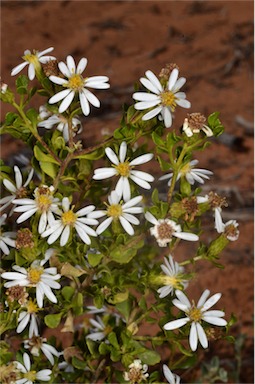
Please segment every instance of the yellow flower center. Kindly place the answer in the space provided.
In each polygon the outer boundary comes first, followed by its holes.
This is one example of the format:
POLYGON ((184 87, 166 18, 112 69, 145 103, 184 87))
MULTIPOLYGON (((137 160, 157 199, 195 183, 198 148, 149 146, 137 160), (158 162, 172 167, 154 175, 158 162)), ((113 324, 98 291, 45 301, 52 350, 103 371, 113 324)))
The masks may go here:
POLYGON ((119 175, 126 177, 128 177, 130 174, 130 170, 131 168, 128 162, 124 162, 122 163, 121 163, 117 166, 115 167, 119 175))
POLYGON ((37 284, 40 280, 42 274, 44 270, 42 267, 34 268, 32 267, 28 269, 28 278, 31 284, 37 284))
POLYGON ((184 176, 191 171, 191 168, 189 163, 188 163, 182 167, 180 171, 181 175, 184 176))
POLYGON ((24 374, 24 378, 25 378, 29 381, 30 381, 34 382, 36 379, 36 371, 30 371, 25 373, 24 374))
POLYGON ((168 285, 172 286, 172 287, 176 288, 180 287, 180 278, 179 280, 177 276, 169 276, 165 275, 167 276, 159 276, 160 280, 160 284, 161 282, 162 284, 167 286, 168 285))
POLYGON ((30 299, 28 303, 26 304, 27 312, 30 313, 37 313, 39 309, 37 305, 30 299))
POLYGON ((114 204, 110 206, 109 205, 107 212, 108 216, 113 217, 115 219, 120 217, 122 213, 122 208, 120 204, 114 204))
POLYGON ((200 309, 196 307, 192 307, 190 311, 189 310, 188 315, 191 321, 198 322, 202 319, 202 313, 200 309))
POLYGON ((25 61, 26 61, 35 65, 38 64, 39 60, 38 61, 38 56, 35 54, 27 54, 22 57, 25 61))
POLYGON ((84 88, 84 82, 85 82, 82 76, 78 74, 73 74, 69 79, 69 80, 66 86, 71 89, 75 91, 79 91, 84 88))
POLYGON ((70 225, 72 226, 76 221, 77 217, 73 211, 71 210, 68 211, 63 213, 61 218, 63 225, 70 225))
POLYGON ((163 106, 170 107, 172 112, 174 111, 177 104, 176 103, 176 98, 174 93, 170 91, 165 91, 160 94, 161 100, 161 104, 162 102, 163 106))

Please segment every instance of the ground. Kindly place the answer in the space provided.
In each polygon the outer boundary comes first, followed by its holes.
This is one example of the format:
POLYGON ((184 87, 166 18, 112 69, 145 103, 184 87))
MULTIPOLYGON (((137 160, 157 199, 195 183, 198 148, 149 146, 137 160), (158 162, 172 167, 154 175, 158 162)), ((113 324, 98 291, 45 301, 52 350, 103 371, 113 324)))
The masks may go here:
MULTIPOLYGON (((111 131, 118 126, 122 103, 132 104, 133 86, 148 69, 158 73, 166 63, 174 62, 179 66, 181 75, 187 78, 185 91, 192 104, 192 112, 200 112, 207 115, 215 111, 221 111, 220 118, 225 127, 225 134, 206 151, 197 155, 200 167, 212 170, 214 174, 204 191, 213 190, 228 197, 229 205, 224 211, 223 220, 237 219, 240 227, 240 238, 230 245, 220 258, 225 267, 221 271, 201 264, 197 279, 189 288, 196 299, 205 288, 223 293, 221 304, 225 308, 227 318, 233 311, 238 320, 234 330, 235 335, 246 335, 242 356, 240 381, 244 383, 253 383, 253 248, 253 1, 147 1, 1 1, 1 79, 12 88, 15 80, 10 74, 11 69, 19 63, 25 49, 43 50, 51 46, 55 47, 54 55, 63 61, 69 53, 78 61, 82 57, 87 57, 89 61, 87 69, 89 75, 103 74, 109 76, 111 85, 110 92, 101 92, 102 108, 98 110, 94 109, 91 117, 84 122, 83 141, 88 146, 100 140, 102 130, 111 131)), ((22 144, 7 137, 2 138, 2 157, 11 162, 15 154, 22 150, 22 144)), ((219 355, 226 364, 234 364, 233 349, 214 344, 213 353, 219 355)), ((175 126, 181 125, 186 111, 176 113, 175 126)), ((1 111, 2 120, 7 110, 4 104, 1 111)))

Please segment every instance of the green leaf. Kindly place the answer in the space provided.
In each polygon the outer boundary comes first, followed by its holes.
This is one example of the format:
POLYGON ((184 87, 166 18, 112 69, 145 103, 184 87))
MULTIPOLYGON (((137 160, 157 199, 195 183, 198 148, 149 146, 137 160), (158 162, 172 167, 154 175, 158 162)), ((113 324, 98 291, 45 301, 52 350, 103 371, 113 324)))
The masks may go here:
POLYGON ((60 313, 58 314, 50 314, 45 316, 44 320, 46 325, 50 328, 56 328, 59 324, 61 320, 62 314, 60 313))
POLYGON ((16 85, 17 91, 19 94, 27 94, 28 92, 27 90, 29 81, 28 77, 24 75, 20 75, 17 79, 16 81, 16 85))
POLYGON ((34 153, 35 157, 39 162, 43 162, 52 163, 59 165, 58 161, 53 158, 50 154, 46 154, 36 145, 34 148, 34 153))
POLYGON ((155 351, 149 350, 145 350, 147 351, 138 354, 138 358, 142 360, 143 363, 149 365, 154 365, 160 362, 161 360, 161 358, 160 354, 155 351))
POLYGON ((89 264, 93 267, 95 267, 99 264, 102 259, 104 255, 102 254, 92 253, 94 254, 89 253, 91 254, 88 254, 88 260, 89 264))
POLYGON ((97 160, 104 156, 105 150, 104 152, 104 148, 100 148, 90 153, 78 155, 75 156, 74 159, 84 159, 93 160, 97 160))
POLYGON ((128 321, 129 317, 132 307, 132 300, 130 297, 126 300, 116 304, 116 307, 120 313, 124 315, 126 321, 128 321))
POLYGON ((119 350, 120 348, 117 338, 116 333, 114 332, 110 332, 107 338, 112 346, 116 349, 119 350))
POLYGON ((73 367, 75 367, 77 369, 84 371, 84 370, 87 366, 87 365, 86 361, 78 359, 76 356, 73 356, 72 359, 72 363, 73 367))
POLYGON ((54 164, 46 162, 40 162, 40 166, 43 172, 49 176, 54 180, 57 174, 58 167, 54 164))
POLYGON ((115 248, 111 249, 110 254, 111 259, 121 264, 125 264, 129 262, 137 253, 137 250, 143 246, 144 242, 145 241, 141 240, 137 237, 136 237, 134 238, 133 238, 125 244, 123 245, 119 245, 115 248))
POLYGON ((33 108, 29 109, 26 113, 26 115, 30 121, 31 121, 34 128, 37 126, 38 120, 38 112, 33 108))
POLYGON ((157 189, 154 189, 151 197, 153 203, 156 205, 159 203, 159 194, 157 189))
POLYGON ((61 292, 66 301, 70 301, 74 294, 75 290, 73 287, 69 286, 66 286, 62 288, 61 292))

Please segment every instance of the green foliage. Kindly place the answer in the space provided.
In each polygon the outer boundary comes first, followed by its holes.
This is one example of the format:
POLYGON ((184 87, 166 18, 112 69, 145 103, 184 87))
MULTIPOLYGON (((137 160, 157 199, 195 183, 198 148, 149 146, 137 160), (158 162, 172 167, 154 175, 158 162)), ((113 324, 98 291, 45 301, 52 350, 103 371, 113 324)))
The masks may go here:
MULTIPOLYGON (((81 110, 77 93, 67 110, 59 114, 59 105, 48 103, 50 97, 63 90, 62 86, 54 84, 45 75, 35 54, 36 75, 40 86, 30 87, 28 76, 22 75, 16 79, 16 93, 9 89, 0 92, 2 101, 10 104, 13 111, 7 113, 0 132, 22 141, 33 152, 27 162, 34 168, 34 175, 29 183, 25 181, 28 170, 21 169, 22 182, 8 162, 0 161, 0 174, 4 199, 10 196, 29 199, 18 204, 13 216, 11 202, 4 210, 6 215, 1 234, 1 249, 6 235, 12 237, 6 242, 1 263, 1 274, 13 271, 24 275, 23 281, 24 289, 17 284, 14 289, 7 289, 6 280, 13 278, 5 274, 1 280, 2 296, 0 318, 1 348, 0 363, 8 368, 10 360, 22 361, 24 350, 32 356, 32 349, 24 348, 23 341, 29 339, 31 317, 38 326, 39 335, 52 334, 57 338, 48 338, 47 342, 62 352, 52 368, 50 383, 125 382, 123 374, 130 371, 130 365, 139 360, 141 365, 148 365, 150 374, 144 382, 162 382, 162 363, 170 356, 171 370, 190 370, 197 365, 197 356, 188 345, 190 324, 185 325, 178 331, 165 331, 164 325, 183 316, 183 311, 176 312, 173 302, 176 288, 184 289, 196 274, 198 261, 203 260, 221 269, 220 255, 230 241, 224 231, 203 242, 204 227, 203 216, 208 213, 213 217, 215 207, 208 201, 196 203, 202 191, 187 180, 188 167, 196 152, 206 150, 211 141, 202 130, 189 137, 180 128, 167 130, 157 116, 150 120, 143 120, 145 111, 136 110, 134 106, 125 105, 120 123, 105 140, 99 140, 90 147, 76 138, 76 128, 72 128, 73 118, 79 118, 81 110), (170 270, 165 260, 179 252, 183 241, 178 233, 196 233, 200 237, 194 254, 189 253, 176 270, 170 270), (131 161, 148 153, 154 153, 157 164, 153 164, 151 173, 157 178, 159 174, 172 173, 171 184, 152 184, 150 176, 132 171, 144 171, 144 164, 130 165, 131 161), (131 199, 143 194, 143 200, 137 205, 126 208, 129 203, 124 193, 119 204, 110 203, 107 199, 121 176, 125 183, 130 182, 131 199), (38 123, 43 121, 42 115, 30 100, 36 95, 41 97, 49 115, 58 115, 58 123, 38 129, 38 123), (99 168, 116 169, 116 176, 96 181, 94 171, 99 168), (96 232, 98 224, 104 220, 110 224, 100 235, 96 232), (106 147, 112 148, 117 157, 109 164, 106 147), (119 147, 124 140, 127 144, 127 153, 124 161, 119 147), (156 224, 146 221, 144 212, 150 212, 155 218, 156 224), (160 227, 161 220, 174 222, 177 227, 160 227), (162 289, 172 288, 172 293, 161 296, 162 289), (134 235, 129 235, 126 222, 134 228, 134 235), (8 343, 14 336, 18 351, 8 343), (170 239, 162 249, 158 240, 170 239), (22 330, 23 320, 26 315, 30 318, 22 330), (58 366, 60 362, 68 366, 66 371, 58 366), (37 306, 42 295, 43 299, 42 309, 37 306), (29 229, 30 237, 27 232, 17 232, 23 228, 29 229), (15 230, 16 243, 10 231, 15 230)), ((215 357, 211 362, 202 364, 201 382, 227 381, 227 375, 215 357)), ((224 129, 219 119, 219 112, 214 112, 208 118, 208 124, 216 138, 224 129)), ((33 356, 33 370, 50 369, 49 361, 42 354, 39 347, 39 356, 33 356)), ((229 331, 236 320, 233 314, 221 338, 231 343, 235 342, 229 331)), ((239 355, 242 342, 234 344, 239 355)), ((206 332, 210 333, 209 326, 205 326, 206 332)))

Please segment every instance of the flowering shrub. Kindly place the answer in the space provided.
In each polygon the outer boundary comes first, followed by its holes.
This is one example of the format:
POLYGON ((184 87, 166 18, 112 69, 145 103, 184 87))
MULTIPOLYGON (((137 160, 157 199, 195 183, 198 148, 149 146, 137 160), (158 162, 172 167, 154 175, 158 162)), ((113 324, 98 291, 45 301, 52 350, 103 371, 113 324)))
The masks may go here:
POLYGON ((233 220, 224 223, 220 214, 227 201, 212 191, 204 196, 200 186, 213 175, 211 171, 195 167, 199 161, 193 158, 195 152, 205 150, 211 137, 216 137, 224 131, 217 111, 206 117, 197 112, 188 114, 181 128, 173 130, 174 117, 179 108, 191 108, 190 103, 181 89, 186 81, 175 64, 167 65, 157 77, 149 69, 141 80, 141 87, 133 95, 135 104, 125 108, 121 122, 112 135, 90 147, 75 137, 82 131, 84 120, 88 128, 91 106, 100 108, 100 100, 90 91, 105 90, 110 87, 108 76, 83 76, 88 60, 82 57, 77 66, 73 57, 68 55, 66 62, 58 62, 54 56, 44 56, 54 49, 50 48, 40 52, 24 51, 23 62, 12 70, 12 75, 16 75, 28 65, 28 77, 22 74, 17 78, 15 94, 6 84, 1 84, 1 99, 15 110, 7 113, 1 132, 23 141, 31 151, 31 158, 20 157, 20 165, 13 168, 1 161, 1 178, 2 182, 0 247, 3 254, 1 264, 2 301, 1 306, 1 379, 3 383, 32 383, 36 381, 47 381, 53 383, 125 383, 158 382, 180 383, 182 373, 196 364, 198 348, 208 348, 213 339, 217 327, 221 327, 217 338, 232 338, 227 334, 233 319, 224 320, 225 313, 219 302, 222 293, 210 292, 207 286, 196 304, 184 292, 195 275, 197 263, 202 259, 220 268, 219 255, 228 244, 238 238, 238 223, 233 220), (185 260, 178 263, 176 255, 183 242, 193 242, 194 254, 188 254, 185 260), (211 225, 216 228, 213 240, 208 242, 202 217, 212 211, 211 225), (30 106, 31 100, 36 94, 45 99, 38 111, 30 106), (153 184, 158 177, 165 193, 156 189, 153 184), (17 339, 17 348, 13 349, 10 342, 17 339), (38 84, 33 87, 29 81, 36 78, 38 84), (147 172, 149 167, 155 170, 152 175, 147 172), (211 309, 218 302, 218 309, 211 309))

